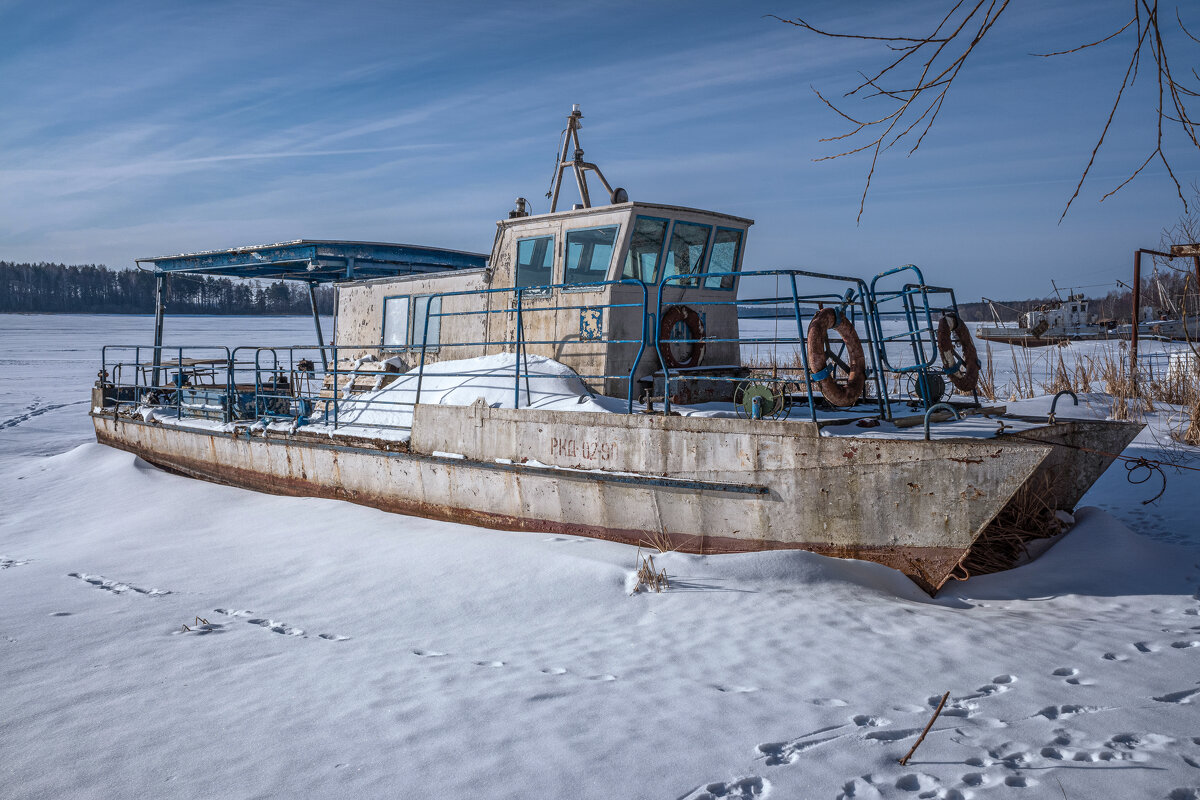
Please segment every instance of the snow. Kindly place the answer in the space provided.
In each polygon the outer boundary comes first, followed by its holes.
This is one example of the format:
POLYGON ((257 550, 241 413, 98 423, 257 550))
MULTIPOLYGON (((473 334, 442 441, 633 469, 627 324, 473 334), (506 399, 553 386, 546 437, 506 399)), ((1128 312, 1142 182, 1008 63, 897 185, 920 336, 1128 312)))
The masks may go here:
MULTIPOLYGON (((577 537, 495 531, 394 515, 337 501, 270 496, 175 476, 92 441, 86 403, 101 341, 149 337, 149 318, 0 317, 0 358, 10 379, 0 384, 0 487, 0 793, 5 798, 128 797, 842 798, 1189 797, 1200 791, 1200 545, 1198 473, 1168 470, 1168 491, 1155 505, 1140 505, 1158 489, 1129 485, 1118 465, 1086 497, 1073 530, 1038 560, 1016 570, 952 585, 934 601, 884 566, 788 551, 708 557, 653 553, 672 584, 664 593, 627 593, 637 548, 577 537), (906 768, 898 764, 947 690, 948 705, 906 768)), ((167 320, 219 338, 261 339, 260 320, 167 320)), ((1169 410, 1154 412, 1130 453, 1161 457, 1169 410)), ((1103 416, 1103 397, 1059 403, 1059 414, 1103 416)), ((270 320, 280 339, 307 340, 308 320, 270 320)), ((1046 398, 1020 403, 1021 413, 1047 413, 1046 398)), ((1172 456, 1195 465, 1195 450, 1176 447, 1172 456)))
MULTIPOLYGON (((518 355, 504 353, 483 357, 426 364, 422 378, 420 368, 416 368, 398 377, 384 388, 349 396, 338 409, 338 424, 357 428, 410 428, 420 382, 420 403, 464 406, 481 399, 491 407, 513 408, 517 399, 513 393, 518 355)), ((625 410, 628 406, 624 401, 592 394, 573 370, 557 361, 538 355, 521 357, 520 404, 522 408, 601 412, 625 410)), ((316 424, 328 424, 328 420, 315 420, 316 424)))

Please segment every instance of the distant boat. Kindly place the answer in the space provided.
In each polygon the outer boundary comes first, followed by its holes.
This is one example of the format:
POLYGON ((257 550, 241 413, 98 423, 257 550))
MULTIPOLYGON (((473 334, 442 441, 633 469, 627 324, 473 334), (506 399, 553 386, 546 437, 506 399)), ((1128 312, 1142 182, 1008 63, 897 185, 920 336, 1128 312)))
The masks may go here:
MULTIPOLYGON (((1138 324, 1138 335, 1140 339, 1157 339, 1162 340, 1189 341, 1194 342, 1200 339, 1200 318, 1193 317, 1184 319, 1153 318, 1154 308, 1149 308, 1151 318, 1145 319, 1147 315, 1143 313, 1143 321, 1138 324)), ((1127 323, 1115 327, 1111 333, 1111 337, 1127 340, 1131 338, 1132 330, 1132 325, 1127 323)))
POLYGON ((1089 300, 1081 294, 1068 295, 1067 300, 1044 306, 1021 314, 1016 326, 1006 326, 1001 322, 992 302, 993 312, 997 320, 997 326, 980 326, 977 330, 977 336, 985 340, 1028 347, 1041 347, 1076 340, 1090 340, 1110 338, 1112 328, 1099 320, 1098 315, 1090 313, 1089 300))

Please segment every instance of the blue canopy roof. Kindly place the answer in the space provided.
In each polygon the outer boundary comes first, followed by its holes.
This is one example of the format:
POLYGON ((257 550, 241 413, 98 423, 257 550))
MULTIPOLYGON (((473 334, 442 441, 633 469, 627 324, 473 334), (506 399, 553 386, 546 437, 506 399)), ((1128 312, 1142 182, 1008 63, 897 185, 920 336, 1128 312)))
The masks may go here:
POLYGON ((290 242, 140 259, 136 263, 150 263, 158 272, 204 274, 241 278, 286 279, 323 283, 460 269, 482 268, 486 265, 487 255, 407 244, 339 241, 298 240, 290 242))

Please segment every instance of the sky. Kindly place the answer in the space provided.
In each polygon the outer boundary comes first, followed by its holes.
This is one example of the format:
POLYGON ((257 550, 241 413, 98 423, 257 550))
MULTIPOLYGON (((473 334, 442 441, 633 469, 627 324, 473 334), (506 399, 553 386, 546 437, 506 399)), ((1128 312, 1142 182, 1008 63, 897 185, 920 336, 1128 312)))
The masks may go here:
MULTIPOLYGON (((1088 183, 1061 225, 1059 218, 1102 128, 1129 58, 1130 34, 1074 55, 1048 59, 1029 54, 1065 49, 1111 34, 1129 18, 1131 0, 1041 3, 1015 0, 963 69, 934 128, 914 156, 897 147, 880 159, 861 223, 855 220, 869 162, 862 157, 815 161, 845 148, 819 140, 845 132, 844 124, 812 91, 836 97, 888 54, 877 45, 824 39, 766 16, 802 17, 833 31, 911 35, 926 31, 950 4, 937 2, 577 2, 571 3, 247 2, 15 2, 0 0, 0 260, 131 265, 139 257, 309 238, 404 242, 488 252, 499 220, 521 195, 543 213, 558 139, 572 104, 583 107, 585 155, 636 200, 699 207, 752 218, 745 269, 799 268, 868 277, 900 264, 916 263, 931 283, 954 286, 961 300, 1048 296, 1051 281, 1101 294, 1129 275, 1134 248, 1159 246, 1162 231, 1184 212, 1165 170, 1153 164, 1119 194, 1099 202, 1154 150, 1153 72, 1146 69, 1115 120, 1088 183)), ((1200 173, 1200 152, 1172 133, 1165 148, 1190 200, 1200 173)), ((1200 46, 1179 34, 1173 20, 1165 27, 1179 72, 1200 63, 1200 46)), ((1200 8, 1183 12, 1200 30, 1200 8)))

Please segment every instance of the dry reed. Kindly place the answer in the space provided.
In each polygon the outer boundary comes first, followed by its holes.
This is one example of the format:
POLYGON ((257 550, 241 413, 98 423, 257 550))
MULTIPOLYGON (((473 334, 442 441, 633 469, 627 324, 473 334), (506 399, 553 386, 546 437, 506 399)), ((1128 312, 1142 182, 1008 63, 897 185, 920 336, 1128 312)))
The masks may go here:
POLYGON ((961 567, 969 575, 987 574, 1011 568, 1029 555, 1028 545, 1035 540, 1050 538, 1062 532, 1066 527, 1053 506, 1054 488, 1050 477, 1043 473, 1040 478, 1033 479, 1018 492, 977 538, 961 567))
POLYGON ((636 583, 631 594, 637 593, 642 590, 661 592, 669 587, 669 581, 665 569, 657 570, 652 555, 641 556, 639 548, 637 559, 640 563, 636 576, 636 583))

